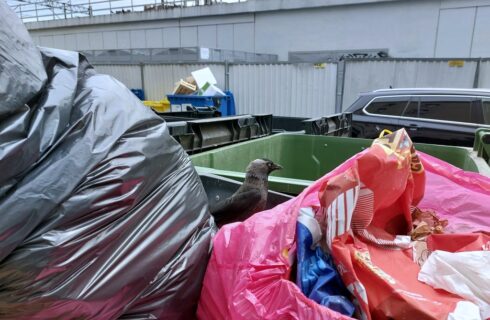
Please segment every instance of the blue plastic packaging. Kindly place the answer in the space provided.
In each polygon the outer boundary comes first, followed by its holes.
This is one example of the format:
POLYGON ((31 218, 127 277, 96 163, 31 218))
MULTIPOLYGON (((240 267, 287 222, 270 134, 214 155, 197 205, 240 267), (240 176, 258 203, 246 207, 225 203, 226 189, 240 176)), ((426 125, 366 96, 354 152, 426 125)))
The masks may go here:
POLYGON ((296 283, 307 297, 318 303, 338 312, 351 317, 356 309, 348 298, 350 295, 343 283, 334 265, 330 255, 326 253, 318 244, 321 239, 322 234, 320 226, 314 216, 313 211, 309 208, 302 208, 298 217, 296 237, 297 245, 297 259, 298 259, 296 283))

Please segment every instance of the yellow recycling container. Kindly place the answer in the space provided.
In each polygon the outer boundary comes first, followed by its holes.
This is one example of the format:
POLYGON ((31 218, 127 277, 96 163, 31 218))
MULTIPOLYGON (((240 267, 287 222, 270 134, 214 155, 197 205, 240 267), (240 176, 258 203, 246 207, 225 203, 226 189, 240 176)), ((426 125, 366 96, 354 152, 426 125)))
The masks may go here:
POLYGON ((151 108, 155 111, 159 113, 167 112, 170 111, 170 103, 167 98, 165 98, 159 101, 148 100, 144 100, 143 103, 144 105, 151 108))

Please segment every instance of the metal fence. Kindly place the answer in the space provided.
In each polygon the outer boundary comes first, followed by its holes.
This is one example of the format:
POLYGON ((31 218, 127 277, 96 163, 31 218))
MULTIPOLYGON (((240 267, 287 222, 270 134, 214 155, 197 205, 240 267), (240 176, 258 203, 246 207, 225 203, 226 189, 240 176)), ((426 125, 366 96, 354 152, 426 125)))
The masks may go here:
POLYGON ((303 64, 263 64, 231 65, 229 85, 234 94, 238 110, 242 113, 258 114, 263 113, 270 113, 281 116, 313 117, 335 113, 335 97, 337 65, 333 64, 316 65, 309 63, 303 64))
POLYGON ((480 61, 478 70, 477 75, 478 82, 477 87, 482 88, 490 88, 490 61, 480 61))
POLYGON ((135 65, 97 65, 96 68, 99 73, 108 74, 114 77, 120 81, 129 88, 134 89, 138 89, 143 87, 143 76, 141 66, 135 65))
POLYGON ((156 11, 187 7, 220 4, 225 3, 244 2, 247 0, 147 0, 6 0, 10 6, 24 22, 41 21, 63 19, 67 19, 79 17, 88 17, 101 15, 120 14, 126 14, 131 12, 156 11))
POLYGON ((347 60, 345 63, 345 74, 342 81, 342 110, 348 108, 356 99, 360 92, 365 92, 379 89, 390 88, 412 88, 423 87, 446 88, 490 88, 490 62, 480 59, 384 59, 382 60, 347 60))
POLYGON ((272 113, 279 116, 318 117, 342 111, 349 107, 362 92, 385 88, 420 87, 429 87, 490 88, 490 60, 478 59, 386 59, 382 60, 348 60, 337 63, 253 63, 241 64, 219 63, 150 64, 130 65, 96 65, 97 71, 113 75, 130 88, 144 89, 148 100, 160 100, 174 89, 175 82, 186 77, 194 70, 209 66, 217 79, 219 88, 231 90, 235 97, 237 112, 244 114, 272 113))
POLYGON ((277 63, 271 64, 229 64, 218 63, 214 64, 152 64, 130 65, 95 65, 98 72, 110 74, 118 79, 130 88, 143 89, 148 100, 160 100, 173 91, 176 82, 190 75, 192 71, 209 66, 216 78, 220 88, 229 89, 233 92, 238 113, 247 114, 272 113, 279 116, 303 116, 312 117, 331 114, 335 112, 336 64, 326 64, 318 65, 306 63, 300 64, 277 63))
POLYGON ((143 80, 143 86, 147 99, 152 100, 159 100, 164 98, 168 94, 172 93, 176 82, 189 76, 191 72, 207 66, 210 68, 216 78, 219 87, 225 89, 225 65, 221 64, 208 64, 204 65, 196 64, 162 64, 160 65, 144 65, 143 70, 144 79, 143 80))
POLYGON ((174 48, 153 48, 131 49, 97 50, 83 50, 82 52, 88 59, 91 63, 100 64, 143 64, 166 63, 194 63, 198 62, 205 63, 221 62, 240 63, 270 63, 277 62, 278 56, 274 54, 264 54, 233 50, 219 49, 200 47, 178 47, 174 48))

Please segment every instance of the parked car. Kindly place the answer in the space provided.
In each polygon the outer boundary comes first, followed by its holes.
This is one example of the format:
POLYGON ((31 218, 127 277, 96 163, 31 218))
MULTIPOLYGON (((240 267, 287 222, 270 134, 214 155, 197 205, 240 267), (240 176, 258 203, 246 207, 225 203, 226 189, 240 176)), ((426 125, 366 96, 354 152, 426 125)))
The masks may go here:
POLYGON ((376 138, 383 129, 396 130, 403 127, 407 130, 414 142, 468 146, 472 146, 474 138, 474 133, 477 128, 484 127, 490 128, 490 90, 478 89, 450 89, 428 88, 416 88, 412 89, 385 89, 364 93, 345 111, 353 113, 352 131, 353 137, 376 138))

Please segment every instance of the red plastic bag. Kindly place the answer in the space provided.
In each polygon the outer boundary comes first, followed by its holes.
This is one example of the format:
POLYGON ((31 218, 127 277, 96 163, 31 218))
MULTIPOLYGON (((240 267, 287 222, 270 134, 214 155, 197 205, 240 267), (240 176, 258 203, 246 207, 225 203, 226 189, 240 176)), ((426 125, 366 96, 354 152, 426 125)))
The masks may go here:
MULTIPOLYGON (((243 222, 226 225, 220 229, 214 239, 213 250, 206 273, 198 309, 198 318, 211 320, 226 319, 341 319, 351 319, 320 305, 304 296, 299 287, 293 282, 289 280, 294 262, 295 251, 294 244, 297 217, 300 205, 318 204, 318 193, 321 183, 315 183, 299 196, 268 211, 260 212, 243 222)), ((333 172, 343 171, 347 166, 341 166, 333 172)))
POLYGON ((374 146, 351 158, 306 189, 297 197, 273 209, 259 213, 243 222, 227 225, 220 229, 214 240, 214 247, 204 281, 197 316, 202 319, 345 319, 347 318, 306 298, 295 284, 289 280, 294 263, 296 219, 300 208, 311 207, 316 210, 318 219, 326 224, 325 237, 328 244, 330 236, 339 262, 338 268, 350 290, 355 293, 359 304, 367 296, 368 304, 364 306, 365 318, 387 317, 396 312, 398 319, 446 318, 462 299, 453 295, 436 291, 430 287, 417 281, 418 265, 414 263, 411 248, 404 249, 406 236, 411 224, 411 206, 418 203, 418 207, 423 209, 428 206, 437 212, 441 208, 449 224, 468 227, 473 230, 490 230, 490 179, 478 175, 459 171, 448 164, 418 152, 425 170, 417 159, 405 132, 394 139, 388 135, 374 146), (447 190, 436 195, 432 194, 432 188, 443 188, 447 190), (471 209, 471 215, 457 215, 467 207, 471 209), (439 197, 435 205, 425 199, 439 197), (444 207, 445 197, 451 202, 451 207, 444 207), (479 200, 477 205, 471 205, 472 197, 479 200), (372 180, 364 182, 364 176, 370 176, 372 180), (455 173, 450 177, 446 177, 445 172, 455 173))
POLYGON ((450 252, 477 251, 490 251, 490 235, 482 233, 470 233, 466 234, 436 234, 430 235, 427 239, 427 247, 429 251, 440 250, 450 252))
POLYGON ((412 230, 412 212, 423 196, 425 185, 425 173, 406 131, 401 130, 375 141, 369 151, 359 157, 356 163, 342 174, 328 180, 319 196, 330 222, 339 221, 338 216, 345 213, 342 207, 338 205, 340 199, 346 199, 343 195, 348 189, 347 184, 338 182, 349 181, 351 185, 356 184, 361 188, 352 215, 352 232, 337 235, 332 244, 332 255, 345 284, 356 297, 365 318, 370 319, 406 318, 415 319, 431 318, 436 319, 444 318, 455 309, 456 304, 462 299, 445 293, 438 293, 430 287, 418 282, 417 277, 420 267, 413 262, 412 248, 407 248, 410 243, 410 238, 405 236, 412 230))
POLYGON ((382 138, 375 140, 371 148, 365 153, 359 156, 356 162, 349 168, 339 175, 327 180, 320 193, 320 201, 327 220, 327 241, 330 247, 332 239, 351 229, 358 236, 378 244, 396 246, 400 245, 400 240, 397 235, 408 234, 412 228, 412 209, 421 199, 424 193, 425 183, 425 174, 423 168, 408 136, 403 129, 382 138))
POLYGON ((198 310, 198 318, 203 319, 338 319, 351 319, 328 309, 307 298, 301 291, 294 282, 288 280, 291 272, 292 262, 289 257, 295 231, 296 222, 293 217, 296 213, 293 209, 295 203, 295 198, 269 211, 259 213, 244 222, 224 226, 215 237, 213 252, 207 269, 198 310))
POLYGON ((420 268, 413 260, 411 249, 404 249, 396 250, 383 248, 370 243, 363 242, 349 234, 345 234, 341 237, 336 239, 333 244, 333 251, 334 259, 345 283, 350 290, 354 292, 360 305, 364 319, 446 319, 449 313, 453 312, 461 298, 442 291, 437 291, 427 285, 420 283, 417 279, 420 268))

